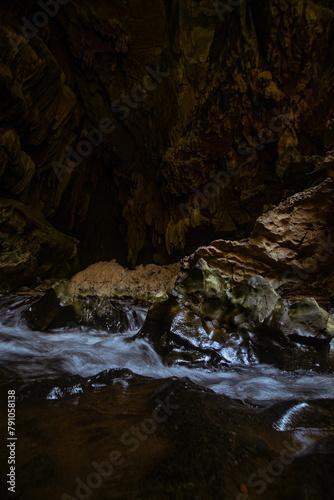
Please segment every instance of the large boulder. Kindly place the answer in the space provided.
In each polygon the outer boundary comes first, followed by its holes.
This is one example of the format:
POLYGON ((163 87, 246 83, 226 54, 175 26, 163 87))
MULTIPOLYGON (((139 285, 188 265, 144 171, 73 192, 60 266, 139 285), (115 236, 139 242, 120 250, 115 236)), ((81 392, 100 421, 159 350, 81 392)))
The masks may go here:
POLYGON ((167 292, 173 289, 180 267, 180 263, 164 266, 149 264, 145 266, 141 265, 132 270, 124 268, 114 260, 110 262, 100 262, 92 265, 72 277, 67 287, 63 286, 57 289, 57 293, 62 300, 71 300, 76 297, 94 296, 114 298, 131 298, 150 302, 167 300, 168 297, 167 292))
POLYGON ((34 302, 24 313, 24 317, 30 327, 42 331, 46 330, 47 331, 56 328, 67 326, 74 324, 77 325, 79 323, 78 318, 73 307, 71 306, 62 307, 53 289, 50 289, 46 294, 34 302))
POLYGON ((303 330, 304 334, 331 339, 334 335, 334 322, 332 316, 319 306, 313 298, 307 298, 296 304, 293 304, 289 309, 289 315, 291 322, 292 328, 303 330))
POLYGON ((220 269, 222 277, 229 277, 236 281, 241 281, 257 274, 261 275, 279 282, 290 280, 301 281, 313 281, 318 278, 319 272, 331 268, 334 258, 333 212, 334 208, 334 181, 328 178, 319 185, 305 190, 292 196, 257 219, 253 230, 249 238, 237 241, 221 240, 214 241, 208 246, 199 247, 193 254, 182 260, 184 270, 192 268, 202 257, 211 267, 220 269))
POLYGON ((267 363, 286 370, 305 369, 330 370, 329 350, 334 331, 334 323, 330 314, 323 310, 313 298, 303 299, 291 305, 280 297, 269 282, 261 276, 255 276, 234 285, 231 281, 223 278, 219 270, 210 268, 204 260, 200 259, 188 273, 184 270, 179 276, 175 288, 167 301, 162 304, 153 305, 138 336, 148 338, 167 364, 180 363, 192 366, 213 367, 223 366, 230 362, 236 363, 267 363))

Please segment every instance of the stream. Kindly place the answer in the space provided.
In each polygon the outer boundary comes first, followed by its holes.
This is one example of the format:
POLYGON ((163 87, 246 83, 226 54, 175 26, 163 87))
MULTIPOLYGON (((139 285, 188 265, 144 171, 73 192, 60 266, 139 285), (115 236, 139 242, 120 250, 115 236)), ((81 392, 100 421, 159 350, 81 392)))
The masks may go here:
POLYGON ((199 368, 189 368, 175 364, 171 366, 164 365, 158 355, 144 338, 129 342, 137 330, 119 334, 112 334, 83 327, 79 330, 72 328, 65 328, 48 333, 32 331, 22 325, 11 327, 2 324, 0 344, 1 355, 0 370, 4 377, 8 379, 22 377, 24 383, 67 375, 93 376, 104 370, 126 368, 136 374, 154 378, 187 377, 194 383, 230 397, 251 402, 297 398, 334 398, 334 376, 330 374, 323 374, 307 371, 283 372, 271 366, 254 363, 247 366, 232 363, 225 371, 211 371, 199 368))
MULTIPOLYGON (((235 451, 251 439, 255 450, 259 445, 258 434, 263 441, 255 461, 270 462, 270 453, 281 449, 277 436, 281 434, 299 449, 311 450, 319 443, 333 438, 334 374, 299 370, 290 373, 265 364, 235 361, 230 354, 230 365, 217 369, 191 368, 177 362, 168 367, 145 339, 132 340, 146 316, 146 308, 134 305, 128 308, 128 332, 116 333, 75 325, 44 332, 31 330, 22 318, 22 312, 29 307, 31 297, 2 297, 0 316, 0 386, 2 411, 8 390, 16 390, 18 431, 17 472, 17 488, 14 494, 6 491, 1 498, 37 499, 58 498, 64 500, 94 498, 98 499, 213 498, 259 498, 240 494, 240 488, 254 468, 249 466, 249 459, 239 457, 238 475, 229 463, 223 478, 219 474, 213 482, 212 491, 207 491, 207 476, 199 477, 200 485, 196 483, 197 474, 192 465, 186 464, 190 457, 174 456, 173 446, 187 448, 189 441, 199 442, 198 454, 209 453, 211 457, 193 458, 194 462, 206 460, 212 462, 218 446, 232 446, 234 456, 240 453, 235 451), (116 444, 126 449, 126 442, 122 437, 134 420, 141 422, 152 413, 152 401, 162 401, 166 391, 179 402, 175 407, 186 405, 182 412, 169 418, 161 435, 158 429, 150 440, 143 440, 138 452, 129 451, 129 458, 117 468, 111 484, 107 478, 94 492, 94 486, 74 480, 88 474, 93 459, 101 461, 116 444), (175 487, 175 471, 156 472, 156 461, 164 463, 168 456, 188 472, 175 487), (234 416, 223 431, 211 411, 234 416), (187 420, 193 434, 184 431, 175 446, 175 434, 187 420), (212 440, 212 429, 216 437, 222 433, 221 438, 212 440), (227 444, 223 445, 227 433, 231 435, 227 444), (208 433, 208 437, 197 437, 198 433, 208 433), (171 429, 169 421, 176 418, 171 429), (232 481, 233 474, 241 478, 232 481)), ((312 483, 303 497, 280 497, 275 490, 280 483, 276 480, 273 492, 261 498, 327 498, 312 483)), ((6 416, 2 412, 1 423, 2 435, 6 434, 6 416)), ((298 470, 292 470, 293 483, 297 485, 298 470)), ((327 455, 327 443, 321 454, 327 455)), ((6 481, 2 473, 1 486, 6 481)), ((285 478, 287 485, 292 481, 285 478)))

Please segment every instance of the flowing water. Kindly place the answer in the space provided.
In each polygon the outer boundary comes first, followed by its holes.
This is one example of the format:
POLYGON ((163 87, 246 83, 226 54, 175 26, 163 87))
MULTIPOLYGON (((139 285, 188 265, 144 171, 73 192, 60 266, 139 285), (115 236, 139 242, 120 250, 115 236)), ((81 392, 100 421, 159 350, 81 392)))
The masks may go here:
POLYGON ((287 399, 292 398, 334 398, 334 375, 317 373, 310 371, 283 372, 271 366, 254 363, 242 363, 231 356, 229 366, 215 371, 202 368, 191 368, 177 364, 166 366, 148 342, 142 339, 131 341, 138 328, 134 329, 135 323, 132 317, 134 310, 137 322, 144 322, 146 310, 135 306, 129 309, 128 322, 134 328, 124 333, 110 333, 106 331, 100 331, 86 327, 72 327, 55 330, 51 333, 32 331, 20 318, 22 311, 27 308, 27 299, 23 298, 3 300, 0 321, 0 372, 5 379, 22 378, 24 383, 65 375, 79 375, 83 377, 93 376, 106 369, 125 368, 136 374, 156 378, 176 377, 180 378, 187 377, 195 383, 211 389, 218 393, 250 402, 287 399))
POLYGON ((14 452, 3 445, 0 449, 0 498, 18 500, 191 500, 240 500, 241 491, 249 490, 253 495, 245 498, 320 500, 333 500, 334 484, 330 484, 334 462, 334 375, 308 371, 285 372, 250 360, 245 353, 244 360, 223 348, 221 354, 230 363, 210 369, 205 368, 205 353, 202 364, 193 367, 184 362, 166 366, 147 340, 133 338, 146 317, 147 309, 131 303, 119 304, 126 313, 125 321, 128 331, 120 333, 74 325, 46 332, 34 331, 27 326, 23 314, 36 299, 32 297, 7 296, 0 298, 0 436, 6 436, 14 429, 7 426, 7 412, 8 394, 15 392, 15 441, 10 441, 14 452), (15 452, 14 491, 8 490, 9 454, 15 452), (273 472, 266 482, 252 480, 261 470, 273 472), (265 493, 261 498, 259 485, 265 493))

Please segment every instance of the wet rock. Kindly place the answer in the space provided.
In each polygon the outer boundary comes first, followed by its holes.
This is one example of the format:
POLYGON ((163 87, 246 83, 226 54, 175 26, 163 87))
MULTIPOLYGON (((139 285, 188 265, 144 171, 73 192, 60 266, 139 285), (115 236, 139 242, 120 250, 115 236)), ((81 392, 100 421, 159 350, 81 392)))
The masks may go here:
POLYGON ((246 322, 248 325, 253 326, 258 323, 262 323, 272 312, 276 305, 278 298, 277 294, 270 283, 261 276, 254 276, 249 279, 241 282, 230 289, 227 293, 230 303, 232 306, 232 311, 228 311, 231 318, 233 312, 233 321, 236 326, 239 326, 246 322))
POLYGON ((79 321, 74 309, 72 306, 68 306, 62 307, 53 289, 50 289, 47 293, 33 304, 24 314, 24 316, 27 321, 29 326, 38 330, 50 330, 54 328, 58 328, 75 324, 76 326, 79 321))
POLYGON ((190 366, 216 366, 225 364, 225 359, 221 356, 217 350, 218 344, 213 341, 210 336, 212 329, 212 325, 210 325, 198 315, 193 312, 190 307, 185 307, 177 301, 174 295, 170 295, 169 299, 165 302, 153 305, 148 312, 146 319, 142 327, 134 339, 143 337, 149 340, 152 344, 157 353, 161 356, 166 364, 180 363, 190 366))
POLYGON ((122 332, 139 329, 142 325, 148 308, 143 305, 125 301, 118 301, 108 298, 95 296, 79 298, 66 302, 62 302, 57 295, 54 289, 49 289, 42 298, 38 300, 25 312, 24 316, 30 327, 40 330, 51 330, 68 326, 86 325, 98 329, 104 329, 111 333, 122 332))
POLYGON ((329 357, 329 345, 328 341, 323 344, 320 342, 316 345, 313 343, 305 341, 305 337, 297 337, 293 335, 286 335, 286 332, 280 328, 276 328, 270 325, 263 324, 256 327, 252 332, 242 332, 242 337, 250 340, 245 340, 248 350, 248 354, 249 358, 253 357, 257 362, 272 365, 282 370, 290 371, 301 370, 312 370, 322 372, 330 371, 331 367, 329 357))
MULTIPOLYGON (((256 498, 261 490, 267 499, 278 500, 285 498, 297 499, 332 500, 334 492, 332 473, 334 462, 332 436, 334 408, 332 400, 291 400, 266 404, 237 401, 199 386, 186 379, 153 379, 136 375, 127 370, 109 370, 88 378, 73 376, 41 381, 21 388, 19 382, 11 383, 16 392, 17 424, 20 429, 20 439, 17 444, 17 492, 23 494, 26 500, 44 500, 46 490, 49 500, 58 499, 62 496, 81 497, 75 491, 94 491, 101 498, 112 498, 134 500, 139 498, 168 500, 172 497, 181 500, 213 500, 219 498, 246 500, 247 496, 256 498), (108 470, 107 480, 102 480, 108 470)), ((1 402, 8 401, 8 388, 3 386, 0 390, 1 402)), ((7 457, 4 447, 0 449, 1 459, 7 457)))
POLYGON ((304 335, 315 336, 318 338, 332 339, 334 335, 334 322, 331 315, 321 308, 313 298, 306 298, 297 303, 290 306, 289 311, 289 316, 291 323, 291 327, 297 330, 302 331, 304 335))
POLYGON ((235 285, 221 276, 219 270, 210 268, 202 258, 193 268, 180 274, 174 290, 166 302, 151 307, 139 335, 148 339, 167 364, 176 363, 186 364, 190 366, 213 367, 223 366, 230 361, 244 363, 262 363, 271 364, 283 370, 312 369, 325 371, 330 369, 329 349, 334 332, 334 323, 329 313, 321 308, 314 299, 306 298, 290 306, 287 300, 281 299, 270 283, 261 276, 254 276, 235 285))
POLYGON ((133 301, 119 300, 111 299, 107 297, 91 296, 77 298, 70 302, 76 313, 80 323, 98 329, 104 329, 111 333, 124 332, 132 330, 136 330, 142 326, 147 312, 147 306, 133 301))
POLYGON ((312 346, 317 350, 329 354, 330 344, 334 336, 334 322, 332 316, 320 307, 313 298, 307 298, 291 306, 288 311, 289 321, 287 327, 290 339, 300 344, 312 346))
POLYGON ((146 318, 142 327, 136 336, 136 338, 145 337, 150 339, 155 349, 159 354, 163 355, 171 351, 173 349, 170 345, 170 334, 172 322, 178 310, 177 302, 174 296, 170 296, 167 301, 153 305, 149 310, 146 318))
POLYGON ((209 267, 204 259, 199 259, 199 261, 186 273, 179 275, 178 279, 175 286, 176 293, 180 296, 186 297, 187 296, 194 298, 195 296, 198 301, 205 299, 208 300, 212 298, 218 299, 226 296, 225 292, 228 287, 229 280, 224 279, 219 269, 216 269, 209 267))
POLYGON ((227 310, 228 297, 226 292, 231 284, 229 279, 223 278, 220 270, 209 267, 204 259, 200 259, 189 271, 181 272, 178 277, 174 289, 172 293, 183 303, 187 305, 193 312, 205 320, 214 321, 212 320, 220 321, 227 310))

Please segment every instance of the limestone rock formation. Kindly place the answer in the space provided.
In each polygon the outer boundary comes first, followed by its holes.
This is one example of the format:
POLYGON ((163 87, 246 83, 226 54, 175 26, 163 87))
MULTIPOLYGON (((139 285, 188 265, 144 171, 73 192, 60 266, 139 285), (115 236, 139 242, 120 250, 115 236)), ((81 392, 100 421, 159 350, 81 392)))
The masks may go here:
POLYGON ((125 297, 150 301, 155 301, 166 300, 167 296, 167 292, 173 289, 180 267, 179 263, 167 266, 159 266, 154 264, 150 264, 145 266, 141 265, 133 270, 129 270, 122 267, 114 260, 110 262, 100 262, 92 265, 73 276, 69 283, 56 287, 58 295, 65 301, 69 298, 80 296, 84 297, 89 295, 94 296, 114 298, 125 298, 125 297))
POLYGON ((201 258, 205 259, 210 266, 219 269, 224 277, 229 277, 237 281, 259 274, 279 282, 283 282, 287 280, 306 281, 315 281, 323 270, 329 269, 334 260, 333 210, 334 196, 334 182, 328 178, 319 185, 292 196, 274 208, 257 219, 253 230, 249 238, 237 241, 219 240, 213 241, 208 247, 200 247, 191 255, 183 260, 184 269, 191 267, 201 258))
POLYGON ((56 230, 38 210, 14 200, 0 199, 0 219, 1 237, 0 270, 1 281, 10 289, 16 288, 20 286, 33 283, 37 277, 41 278, 54 277, 63 278, 69 276, 78 269, 78 262, 77 247, 78 241, 56 230))
POLYGON ((331 124, 333 109, 333 38, 331 34, 332 5, 327 0, 320 3, 300 0, 291 3, 274 0, 257 2, 245 0, 222 15, 211 0, 193 0, 141 2, 134 0, 124 3, 102 0, 97 4, 88 0, 72 0, 59 6, 59 12, 42 27, 35 27, 36 2, 13 2, 2 6, 0 18, 0 86, 3 97, 0 107, 0 185, 2 196, 36 208, 59 230, 80 240, 81 265, 115 258, 124 265, 154 262, 158 264, 170 263, 217 238, 238 238, 248 236, 254 222, 266 209, 294 192, 317 184, 323 177, 322 158, 332 145, 331 124), (113 124, 106 133, 101 132, 101 124, 108 118, 113 124), (318 157, 317 164, 297 158, 318 157), (23 17, 31 23, 29 35, 23 17))
POLYGON ((137 337, 144 337, 149 339, 167 364, 180 363, 189 366, 222 367, 231 362, 272 364, 283 370, 309 369, 329 370, 331 365, 329 354, 334 334, 334 322, 331 315, 319 306, 314 299, 308 298, 291 304, 279 297, 269 282, 260 276, 254 276, 235 285, 221 275, 218 269, 210 269, 202 258, 188 273, 181 274, 175 289, 166 302, 152 306, 137 337), (207 287, 207 283, 214 283, 215 287, 207 287))

